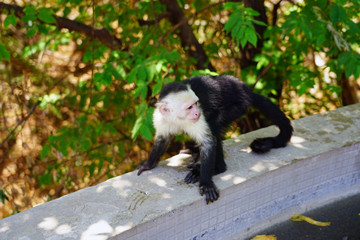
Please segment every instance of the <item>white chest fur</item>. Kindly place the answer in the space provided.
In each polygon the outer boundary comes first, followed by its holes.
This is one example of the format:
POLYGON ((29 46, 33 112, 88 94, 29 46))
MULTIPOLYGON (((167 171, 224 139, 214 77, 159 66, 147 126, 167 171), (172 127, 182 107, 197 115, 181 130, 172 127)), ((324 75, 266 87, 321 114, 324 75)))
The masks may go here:
POLYGON ((153 120, 156 131, 156 136, 164 135, 163 136, 182 134, 183 133, 188 135, 198 143, 202 143, 205 138, 209 134, 210 130, 202 113, 197 122, 184 121, 178 119, 164 118, 158 109, 155 109, 153 116, 153 120))

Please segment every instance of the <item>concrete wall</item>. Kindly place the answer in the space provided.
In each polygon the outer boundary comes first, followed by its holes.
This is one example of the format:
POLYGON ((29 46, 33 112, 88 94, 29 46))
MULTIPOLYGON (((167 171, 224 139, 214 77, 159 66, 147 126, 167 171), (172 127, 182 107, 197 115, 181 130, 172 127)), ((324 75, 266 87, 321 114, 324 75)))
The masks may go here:
POLYGON ((0 239, 32 239, 36 240, 47 239, 81 239, 85 240, 120 239, 134 240, 153 239, 245 239, 265 227, 299 213, 315 208, 320 205, 354 194, 360 193, 360 103, 327 113, 304 118, 293 122, 295 132, 290 145, 285 148, 273 150, 269 153, 260 155, 252 153, 247 146, 255 137, 275 135, 277 131, 275 126, 253 132, 224 142, 226 161, 229 169, 224 173, 214 177, 214 181, 220 190, 220 199, 214 203, 207 205, 199 194, 197 185, 188 185, 183 182, 186 172, 187 155, 178 155, 161 163, 159 167, 144 173, 140 176, 136 176, 136 171, 111 179, 96 186, 84 189, 7 218, 0 220, 0 239))

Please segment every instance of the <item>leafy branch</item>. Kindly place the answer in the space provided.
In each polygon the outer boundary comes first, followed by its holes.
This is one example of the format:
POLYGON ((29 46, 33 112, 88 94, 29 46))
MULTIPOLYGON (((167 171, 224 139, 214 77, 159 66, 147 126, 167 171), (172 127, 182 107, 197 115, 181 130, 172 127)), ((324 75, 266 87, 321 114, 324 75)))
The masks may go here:
MULTIPOLYGON (((121 40, 115 36, 110 34, 108 30, 104 28, 98 29, 77 21, 71 20, 67 18, 63 17, 59 17, 53 14, 52 14, 50 10, 46 8, 42 8, 42 14, 38 15, 38 19, 42 22, 52 25, 56 25, 59 29, 63 29, 62 28, 81 33, 91 38, 93 37, 103 43, 107 46, 112 49, 121 49, 126 50, 126 47, 124 47, 121 40)), ((25 17, 25 11, 24 13, 25 8, 17 5, 0 2, 0 12, 6 11, 10 12, 14 11, 14 14, 19 18, 25 17)))
POLYGON ((24 118, 22 118, 20 122, 18 122, 16 126, 11 130, 1 143, 0 145, 0 149, 2 149, 7 141, 15 132, 19 126, 24 124, 29 118, 32 115, 36 108, 41 102, 39 99, 32 107, 24 118))

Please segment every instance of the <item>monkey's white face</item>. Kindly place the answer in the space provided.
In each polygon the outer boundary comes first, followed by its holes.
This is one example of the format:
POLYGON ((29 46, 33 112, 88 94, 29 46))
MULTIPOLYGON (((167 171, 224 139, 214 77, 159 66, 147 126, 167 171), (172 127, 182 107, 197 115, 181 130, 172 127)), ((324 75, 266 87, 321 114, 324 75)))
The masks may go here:
POLYGON ((192 102, 184 103, 182 106, 182 111, 180 111, 180 115, 178 115, 179 118, 185 115, 185 119, 187 119, 192 122, 197 122, 199 119, 201 115, 201 113, 198 107, 198 102, 196 101, 197 102, 192 102), (186 114, 183 114, 184 113, 186 114))
POLYGON ((171 93, 157 105, 159 110, 164 117, 170 121, 184 121, 197 122, 201 116, 201 112, 198 106, 198 98, 190 89, 189 91, 184 91, 177 93, 171 93))
POLYGON ((156 129, 156 134, 165 136, 179 134, 183 132, 187 133, 195 140, 200 143, 205 139, 209 131, 209 129, 204 117, 202 114, 201 106, 198 105, 198 98, 193 91, 189 87, 189 91, 183 91, 176 93, 171 93, 161 100, 161 102, 157 103, 157 107, 154 112, 153 119, 154 125, 156 129))

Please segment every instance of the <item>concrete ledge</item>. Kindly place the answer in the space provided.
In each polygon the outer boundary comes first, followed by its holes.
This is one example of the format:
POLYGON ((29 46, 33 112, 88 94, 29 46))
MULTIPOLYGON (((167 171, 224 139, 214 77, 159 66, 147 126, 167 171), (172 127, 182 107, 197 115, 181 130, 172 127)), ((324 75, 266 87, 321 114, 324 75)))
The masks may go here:
POLYGON ((183 180, 187 171, 185 162, 189 160, 187 155, 178 155, 161 163, 159 167, 138 177, 136 171, 111 179, 96 186, 84 189, 7 218, 0 220, 0 239, 82 239, 86 240, 121 239, 133 240, 138 239, 243 239, 258 231, 287 218, 295 213, 301 213, 323 204, 360 192, 360 103, 329 112, 293 121, 295 132, 290 145, 285 148, 272 150, 269 154, 258 155, 250 152, 248 145, 255 137, 275 135, 277 130, 274 126, 253 132, 224 142, 226 161, 228 165, 228 171, 213 178, 220 191, 220 199, 214 203, 207 205, 199 194, 197 185, 186 185, 183 180))

